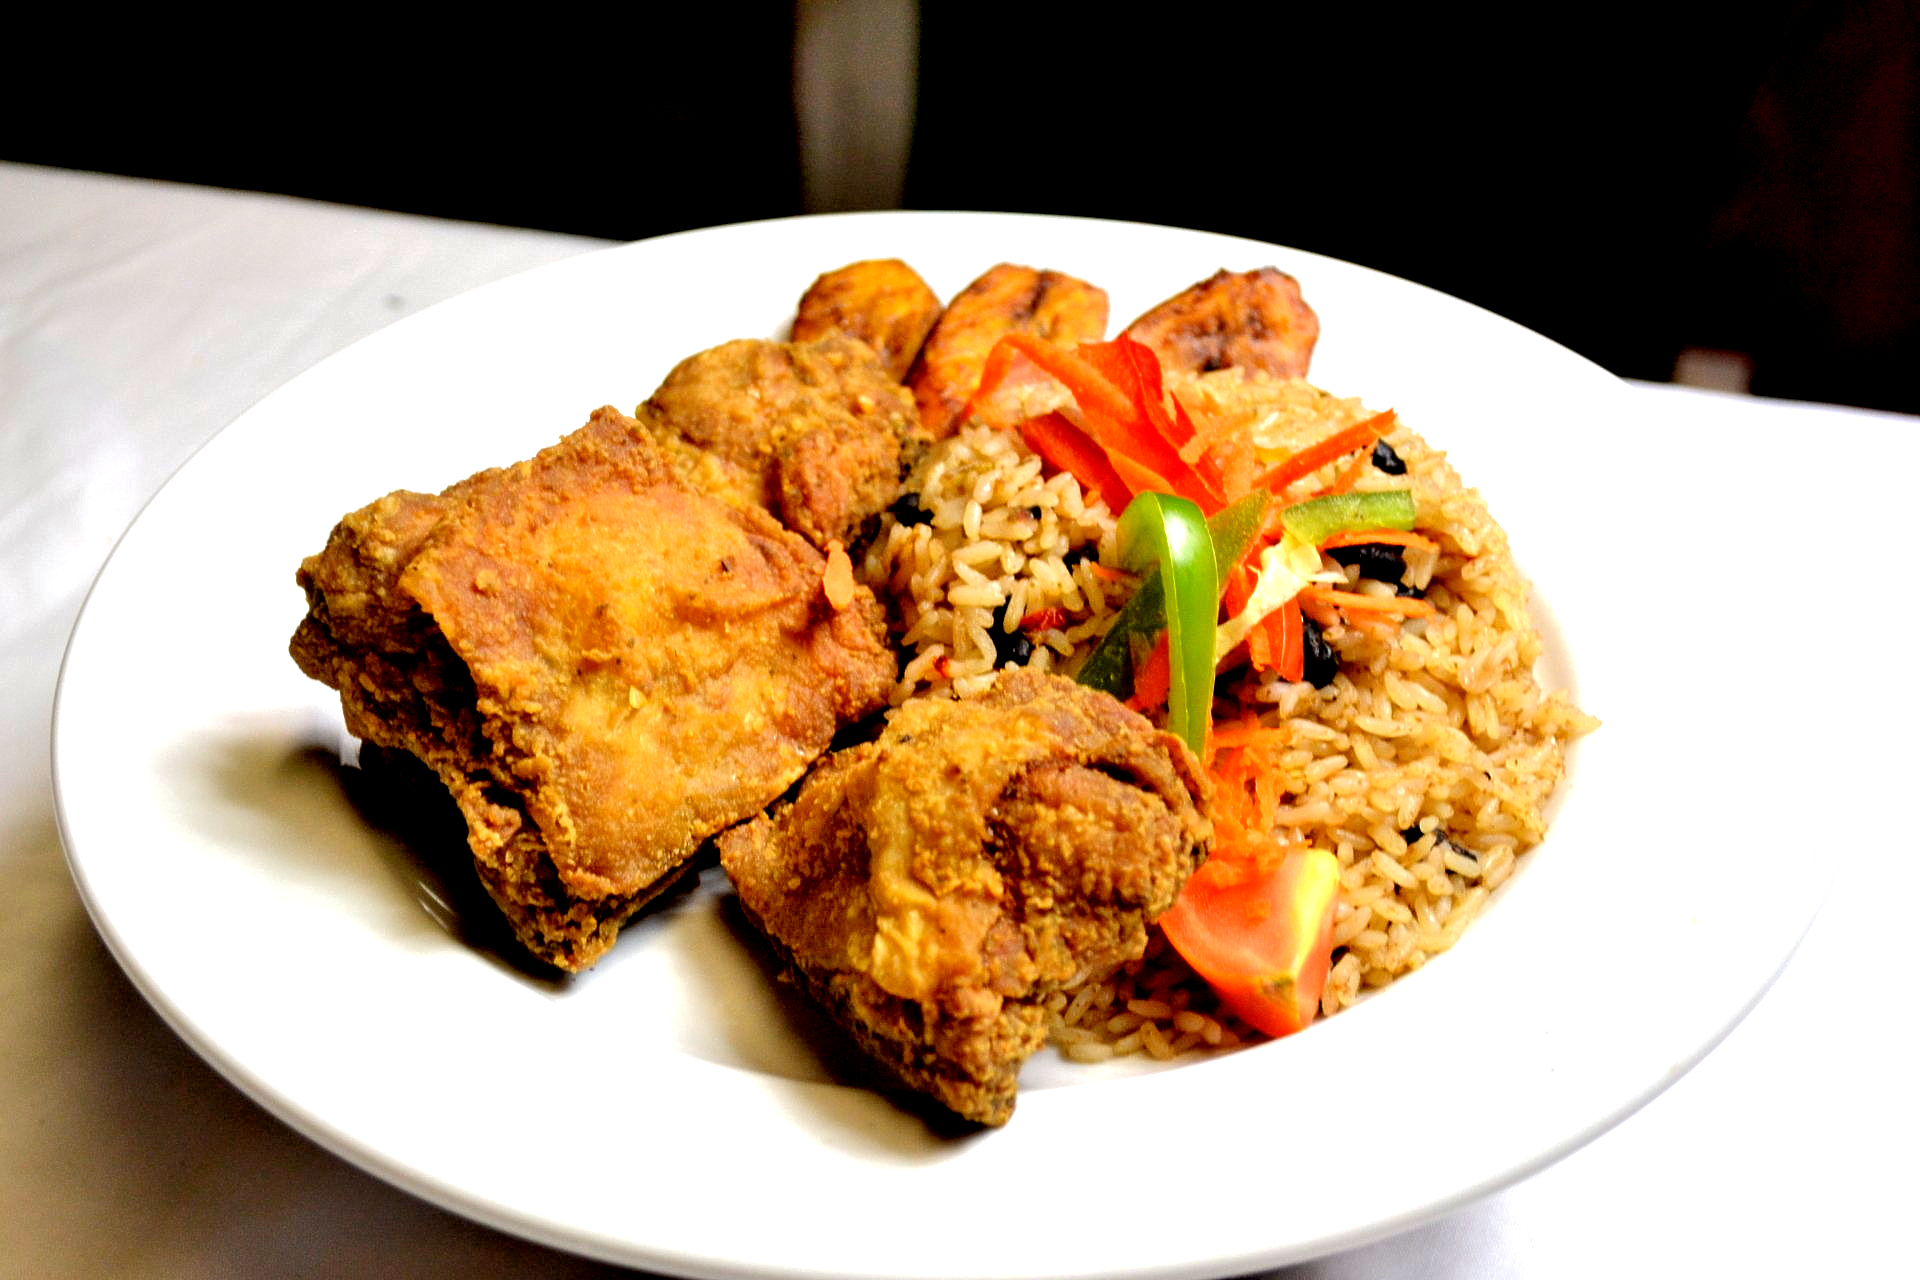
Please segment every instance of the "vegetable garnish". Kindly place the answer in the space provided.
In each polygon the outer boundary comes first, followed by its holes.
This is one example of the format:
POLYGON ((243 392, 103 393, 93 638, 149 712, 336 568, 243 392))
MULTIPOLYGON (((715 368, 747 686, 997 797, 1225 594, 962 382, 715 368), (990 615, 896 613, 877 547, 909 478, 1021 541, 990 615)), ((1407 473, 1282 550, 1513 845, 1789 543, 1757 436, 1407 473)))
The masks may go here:
POLYGON ((1267 492, 1255 490, 1210 517, 1208 523, 1215 547, 1218 576, 1224 581, 1229 568, 1242 562, 1264 527, 1270 500, 1267 492))
POLYGON ((1390 431, 1396 419, 1395 411, 1390 409, 1340 431, 1292 455, 1256 480, 1253 485, 1277 494, 1336 459, 1364 448, 1370 450, 1378 439, 1390 431))
POLYGON ((1286 531, 1279 541, 1264 548, 1259 557, 1258 579, 1244 607, 1217 628, 1215 637, 1216 661, 1223 659, 1238 645, 1247 639, 1251 629, 1306 589, 1322 571, 1320 555, 1315 547, 1286 531))
POLYGON ((1332 494, 1288 506, 1281 513, 1280 520, 1283 527, 1302 542, 1318 547, 1337 534, 1372 529, 1410 530, 1417 515, 1411 491, 1403 490, 1332 494))
MULTIPOLYGON (((1217 662, 1244 641, 1255 668, 1279 671, 1287 680, 1297 682, 1304 667, 1304 644, 1299 617, 1303 594, 1325 582, 1340 580, 1322 569, 1318 544, 1330 538, 1358 530, 1407 530, 1415 520, 1415 505, 1410 490, 1385 491, 1328 495, 1288 506, 1280 513, 1281 539, 1261 551, 1257 582, 1236 613, 1218 627, 1215 638, 1217 662), (1264 625, 1285 607, 1292 610, 1269 628, 1264 625), (1265 628, 1265 635, 1257 638, 1255 633, 1265 628)), ((1403 609, 1400 616, 1426 616, 1430 609, 1403 609)), ((1323 601, 1331 607, 1340 601, 1323 601)))
POLYGON ((1120 476, 1099 444, 1060 413, 1053 412, 1027 419, 1019 425, 1025 443, 1052 468, 1072 474, 1086 490, 1099 497, 1113 511, 1124 510, 1134 492, 1120 476))
POLYGON ((1302 591, 1302 605, 1307 606, 1317 605, 1336 610, 1351 617, 1368 620, 1389 619, 1395 620, 1432 617, 1437 611, 1431 602, 1422 598, 1360 593, 1313 585, 1302 591))
MULTIPOLYGON (((1179 447, 1195 433, 1183 407, 1169 411, 1158 361, 1147 347, 1123 336, 1108 343, 1086 344, 1070 349, 1030 335, 1016 333, 1002 336, 990 351, 966 415, 991 419, 988 409, 996 392, 1013 374, 1021 358, 1057 380, 1072 395, 1082 421, 1082 433, 1105 453, 1110 468, 1133 494, 1154 490, 1185 497, 1210 514, 1225 506, 1217 469, 1209 462, 1197 467, 1182 458, 1179 447)), ((1067 466, 1087 488, 1105 491, 1102 477, 1067 466)))
POLYGON ((1382 544, 1433 553, 1439 552, 1439 544, 1425 536, 1409 531, 1374 528, 1350 530, 1335 533, 1319 543, 1322 551, 1371 544, 1382 544))
POLYGON ((1120 559, 1130 568, 1158 567, 1169 659, 1168 726, 1198 754, 1203 752, 1211 716, 1214 667, 1214 633, 1219 597, 1215 550, 1207 522, 1197 504, 1178 496, 1150 492, 1137 495, 1121 516, 1116 529, 1120 559))
POLYGON ((1351 491, 1361 476, 1371 468, 1371 460, 1369 454, 1361 453, 1350 460, 1340 472, 1320 490, 1320 494, 1343 494, 1351 491))
POLYGON ((1077 352, 1126 394, 1137 412, 1175 451, 1180 460, 1190 466, 1208 491, 1199 501, 1210 514, 1224 503, 1224 487, 1219 465, 1213 458, 1190 450, 1197 430, 1182 402, 1166 393, 1163 371, 1157 357, 1149 347, 1123 333, 1109 342, 1081 344, 1077 352))
POLYGON ((1246 632, 1249 658, 1254 669, 1273 671, 1288 683, 1298 683, 1304 676, 1306 650, 1303 617, 1298 597, 1291 599, 1246 632))
POLYGON ((856 586, 850 557, 839 540, 830 540, 826 549, 827 555, 822 582, 828 603, 837 611, 843 609, 853 601, 856 593, 856 586))
POLYGON ((1127 338, 1066 348, 1026 335, 1009 335, 993 347, 968 414, 1002 427, 1017 426, 1029 448, 1120 514, 1120 561, 1142 578, 1077 676, 1143 712, 1166 706, 1166 724, 1200 756, 1215 785, 1213 850, 1159 924, 1171 944, 1239 1017, 1270 1036, 1287 1035, 1313 1021, 1327 980, 1341 871, 1332 852, 1286 843, 1274 835, 1289 797, 1279 757, 1298 748, 1287 729, 1262 726, 1256 717, 1212 726, 1214 670, 1244 644, 1248 664, 1290 683, 1326 683, 1332 654, 1320 630, 1341 621, 1360 626, 1392 625, 1436 612, 1425 599, 1347 590, 1347 569, 1323 561, 1323 549, 1373 545, 1385 555, 1438 554, 1438 544, 1412 531, 1418 512, 1410 489, 1355 491, 1376 460, 1397 419, 1392 409, 1352 424, 1280 460, 1230 505, 1221 465, 1177 396, 1168 396, 1159 364, 1149 349, 1127 338), (1021 381, 1049 376, 1073 396, 1073 406, 1018 421, 1021 381))
POLYGON ((1165 705, 1169 700, 1171 673, 1170 646, 1167 633, 1163 631, 1151 651, 1135 673, 1133 695, 1126 700, 1126 706, 1137 711, 1148 712, 1165 705))
POLYGON ((1024 631, 1036 631, 1064 628, 1069 620, 1066 610, 1058 606, 1046 606, 1029 612, 1018 620, 1018 627, 1024 631))
POLYGON ((1283 1036, 1306 1027, 1316 1015, 1331 963, 1331 936, 1341 872, 1336 856, 1322 849, 1282 846, 1276 841, 1254 837, 1240 856, 1216 854, 1193 873, 1173 907, 1157 921, 1169 942, 1234 1012, 1251 1025, 1272 1036, 1283 1036))
MULTIPOLYGON (((1156 568, 1144 578, 1094 651, 1084 661, 1078 674, 1078 682, 1109 692, 1126 702, 1136 695, 1135 649, 1147 650, 1157 633, 1167 625, 1159 572, 1156 568)), ((1218 587, 1246 554, 1263 527, 1269 498, 1264 492, 1254 492, 1215 514, 1206 523, 1213 555, 1217 610, 1218 587)), ((1096 573, 1104 567, 1095 565, 1096 573)))

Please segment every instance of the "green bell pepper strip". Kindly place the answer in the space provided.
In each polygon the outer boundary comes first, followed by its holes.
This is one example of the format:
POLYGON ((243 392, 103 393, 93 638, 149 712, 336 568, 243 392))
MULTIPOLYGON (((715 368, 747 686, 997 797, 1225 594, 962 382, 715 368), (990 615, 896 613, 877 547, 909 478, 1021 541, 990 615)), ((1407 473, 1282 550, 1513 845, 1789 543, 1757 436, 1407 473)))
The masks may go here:
POLYGON ((1280 518, 1283 527, 1306 545, 1318 546, 1334 535, 1349 531, 1389 528, 1405 531, 1413 527, 1416 513, 1414 500, 1410 489, 1327 495, 1289 506, 1282 511, 1280 518))
POLYGON ((1147 491, 1134 497, 1116 525, 1121 564, 1135 571, 1158 567, 1169 647, 1168 727, 1186 741, 1196 754, 1204 752, 1206 733, 1210 723, 1213 676, 1213 635, 1220 592, 1210 532, 1200 507, 1187 498, 1147 491))
POLYGON ((1155 493, 1141 493, 1128 506, 1118 525, 1122 563, 1135 568, 1153 567, 1077 675, 1079 682, 1125 699, 1133 695, 1135 637, 1147 645, 1164 627, 1169 633, 1169 726, 1198 753, 1203 752, 1212 701, 1214 631, 1222 586, 1230 569, 1243 557, 1262 527, 1269 495, 1256 491, 1216 513, 1210 520, 1201 520, 1198 507, 1187 499, 1155 493), (1174 584, 1170 594, 1163 583, 1174 584))
POLYGON ((1271 495, 1264 490, 1251 492, 1215 514, 1208 522, 1215 553, 1216 576, 1223 591, 1228 573, 1244 557, 1263 527, 1271 495))

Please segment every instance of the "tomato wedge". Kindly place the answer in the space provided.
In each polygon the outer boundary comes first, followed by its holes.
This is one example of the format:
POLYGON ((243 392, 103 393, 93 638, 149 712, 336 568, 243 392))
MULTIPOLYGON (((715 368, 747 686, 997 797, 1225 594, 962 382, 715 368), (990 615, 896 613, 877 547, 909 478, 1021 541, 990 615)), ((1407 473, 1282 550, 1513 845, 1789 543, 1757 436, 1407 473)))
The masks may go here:
POLYGON ((1251 1025, 1272 1036, 1283 1036, 1306 1027, 1317 1013, 1330 966, 1332 926, 1340 876, 1338 860, 1326 850, 1270 845, 1208 860, 1191 876, 1178 900, 1158 922, 1168 940, 1232 1010, 1251 1025))

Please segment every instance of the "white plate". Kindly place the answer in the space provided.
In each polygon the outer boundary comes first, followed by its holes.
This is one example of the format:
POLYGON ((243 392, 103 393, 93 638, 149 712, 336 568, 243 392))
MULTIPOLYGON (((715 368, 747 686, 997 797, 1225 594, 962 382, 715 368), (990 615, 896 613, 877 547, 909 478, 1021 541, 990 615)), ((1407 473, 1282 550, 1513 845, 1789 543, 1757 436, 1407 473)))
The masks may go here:
POLYGON ((1713 507, 1683 504, 1674 466, 1638 469, 1617 382, 1571 353, 1488 313, 1404 282, 1302 252, 1189 232, 1085 220, 893 213, 775 222, 674 236, 566 261, 453 300, 358 343, 275 393, 205 447, 144 510, 102 572, 72 636, 58 695, 53 746, 59 817, 73 872, 102 935, 143 992, 191 1045, 269 1110, 346 1158, 436 1203, 513 1232, 609 1260, 684 1275, 1061 1277, 1241 1273, 1336 1249, 1415 1223, 1518 1178, 1588 1141, 1672 1082, 1732 1027, 1783 964, 1816 905, 1796 862, 1794 799, 1755 804, 1770 714, 1749 696, 1766 674, 1741 645, 1706 663, 1639 642, 1650 617, 1700 617, 1699 585, 1628 569, 1620 550, 1658 507, 1663 538, 1709 532, 1713 507), (531 455, 606 402, 631 409, 679 357, 733 336, 779 334, 813 275, 859 257, 906 257, 945 295, 1001 259, 1063 269, 1108 287, 1116 324, 1217 268, 1277 265, 1297 276, 1324 323, 1314 380, 1400 412, 1486 493, 1539 589, 1552 669, 1606 725, 1578 747, 1554 831, 1456 950, 1354 1009, 1291 1039, 1155 1072, 1104 1072, 1037 1058, 1007 1129, 954 1139, 872 1091, 838 1082, 731 926, 716 877, 633 926, 595 972, 563 986, 539 983, 457 937, 435 878, 350 803, 339 761, 349 750, 334 696, 296 671, 285 647, 304 606, 292 573, 343 512, 395 487, 436 490, 478 468, 531 455))

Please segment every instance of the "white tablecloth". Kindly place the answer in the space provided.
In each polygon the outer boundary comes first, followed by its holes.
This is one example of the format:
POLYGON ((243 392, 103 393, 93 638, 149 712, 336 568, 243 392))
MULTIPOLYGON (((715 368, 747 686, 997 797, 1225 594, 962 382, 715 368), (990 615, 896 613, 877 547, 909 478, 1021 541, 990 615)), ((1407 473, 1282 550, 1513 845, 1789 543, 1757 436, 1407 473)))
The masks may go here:
MULTIPOLYGON (((268 391, 349 342, 423 306, 508 274, 597 247, 597 241, 0 163, 0 781, 0 1276, 585 1276, 615 1272, 466 1222, 391 1188, 284 1129, 194 1056, 142 1002, 95 935, 64 864, 52 810, 47 732, 61 649, 90 579, 141 505, 196 448, 268 391)), ((1557 1277, 1628 1274, 1768 1275, 1917 1274, 1907 1226, 1920 1128, 1907 935, 1917 826, 1900 794, 1843 797, 1862 818, 1835 832, 1804 832, 1808 857, 1840 864, 1827 905, 1776 986, 1715 1053, 1637 1115, 1543 1172, 1426 1226, 1283 1274, 1319 1277, 1557 1277)), ((1920 697, 1909 683, 1867 685, 1872 657, 1911 648, 1917 612, 1884 482, 1864 509, 1847 504, 1857 476, 1915 475, 1920 419, 1642 385, 1639 410, 1670 421, 1674 466, 1731 443, 1778 452, 1777 495, 1714 495, 1705 465, 1701 500, 1764 504, 1766 527, 1832 541, 1830 581, 1786 584, 1748 618, 1719 621, 1783 649, 1782 695, 1862 700, 1869 714, 1920 724, 1920 697)), ((1903 763, 1880 761, 1871 778, 1896 778, 1903 763)), ((1626 955, 1628 969, 1655 967, 1659 957, 1626 955)))

